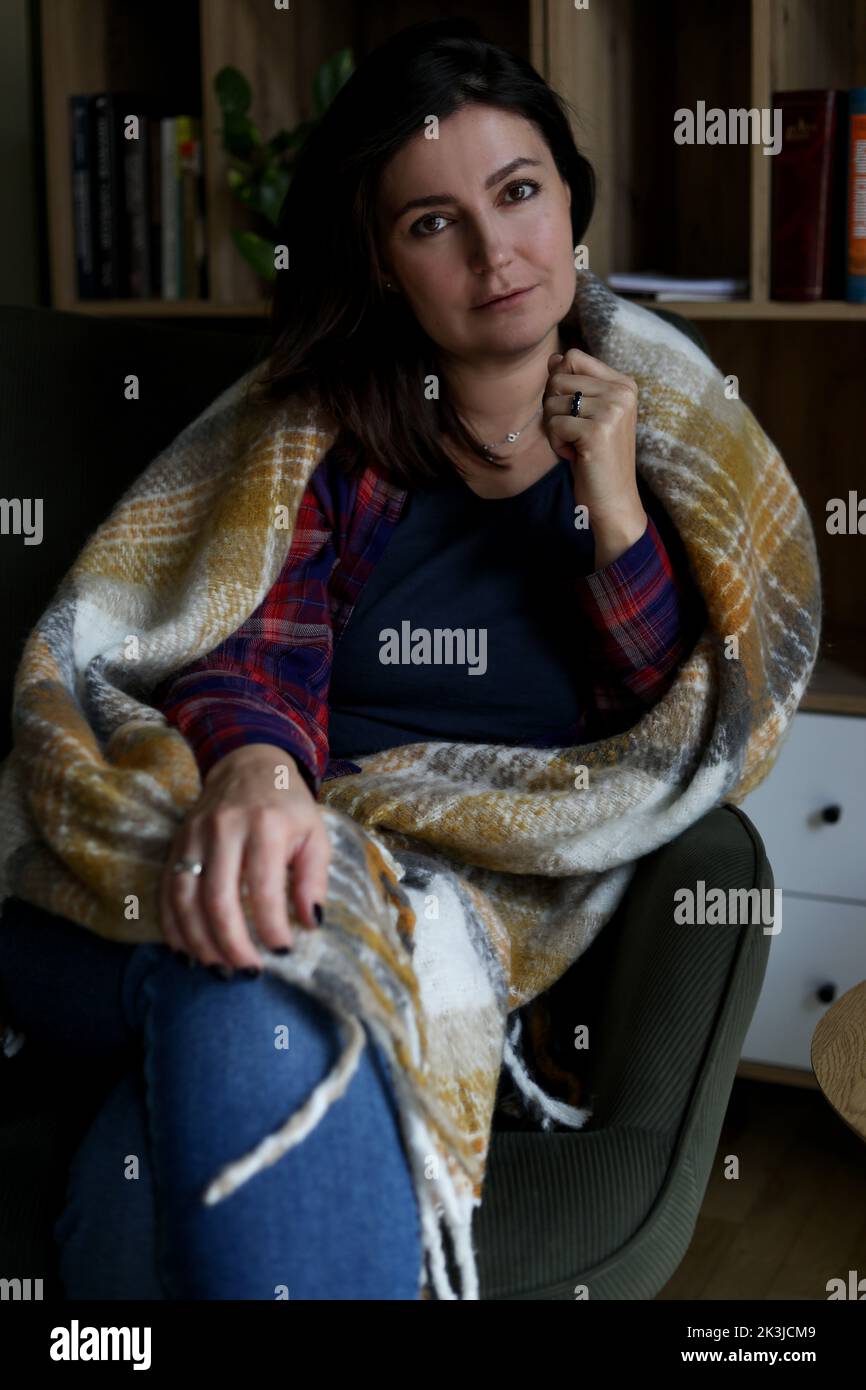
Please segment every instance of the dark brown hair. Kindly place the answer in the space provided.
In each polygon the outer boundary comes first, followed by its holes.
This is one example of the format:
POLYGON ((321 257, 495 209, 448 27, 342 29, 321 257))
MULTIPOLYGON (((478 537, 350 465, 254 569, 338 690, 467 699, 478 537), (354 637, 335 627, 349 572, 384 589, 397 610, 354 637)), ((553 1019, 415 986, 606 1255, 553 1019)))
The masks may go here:
MULTIPOLYGON (((376 213, 379 178, 387 163, 433 112, 442 120, 468 104, 477 103, 523 114, 544 137, 561 177, 570 186, 573 245, 581 244, 595 204, 595 176, 591 165, 574 144, 565 102, 524 59, 484 40, 474 21, 451 19, 413 25, 386 41, 363 61, 337 95, 301 151, 280 213, 276 240, 289 248, 290 270, 278 273, 269 322, 270 353, 249 396, 255 405, 278 401, 296 393, 323 406, 338 429, 333 451, 347 472, 372 464, 398 485, 425 485, 442 478, 444 436, 488 462, 480 442, 467 430, 446 394, 423 409, 425 378, 439 375, 436 346, 401 297, 384 289, 377 244, 376 213)), ((561 328, 563 339, 580 346, 579 327, 568 315, 561 328)))

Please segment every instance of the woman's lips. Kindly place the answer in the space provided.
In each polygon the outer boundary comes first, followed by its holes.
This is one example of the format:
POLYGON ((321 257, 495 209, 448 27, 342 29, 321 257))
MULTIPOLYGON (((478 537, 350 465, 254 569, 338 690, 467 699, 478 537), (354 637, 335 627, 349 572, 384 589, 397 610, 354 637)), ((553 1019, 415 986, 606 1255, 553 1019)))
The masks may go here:
POLYGON ((534 289, 536 287, 529 287, 503 298, 498 299, 477 307, 482 311, 487 311, 506 310, 523 302, 534 289))

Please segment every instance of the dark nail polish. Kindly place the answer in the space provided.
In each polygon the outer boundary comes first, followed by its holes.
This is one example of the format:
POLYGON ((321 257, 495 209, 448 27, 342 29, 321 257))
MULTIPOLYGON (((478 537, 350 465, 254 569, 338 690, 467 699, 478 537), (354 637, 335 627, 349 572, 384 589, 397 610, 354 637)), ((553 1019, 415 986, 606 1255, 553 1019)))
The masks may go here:
POLYGON ((282 946, 284 947, 274 948, 274 953, 280 956, 284 956, 290 953, 291 948, 287 946, 282 946))
POLYGON ((207 967, 211 974, 220 979, 226 981, 232 977, 233 972, 225 966, 221 964, 212 964, 207 967))
POLYGON ((323 911, 321 906, 318 902, 313 905, 314 916, 318 925, 321 925, 323 918, 323 911))
POLYGON ((250 967, 241 969, 241 973, 244 977, 249 979, 258 978, 262 973, 261 969, 254 967, 250 967))

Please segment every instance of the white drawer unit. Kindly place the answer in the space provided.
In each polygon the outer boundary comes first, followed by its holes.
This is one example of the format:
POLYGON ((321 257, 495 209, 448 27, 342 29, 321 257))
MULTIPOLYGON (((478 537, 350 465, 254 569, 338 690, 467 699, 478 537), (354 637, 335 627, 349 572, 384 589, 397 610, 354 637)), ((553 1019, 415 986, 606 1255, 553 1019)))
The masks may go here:
POLYGON ((810 1070, 811 1037, 822 1015, 834 1001, 866 976, 866 904, 851 904, 787 895, 782 891, 782 930, 771 940, 767 971, 759 1001, 743 1046, 742 1058, 770 1065, 810 1070))
POLYGON ((741 805, 759 831, 773 867, 776 885, 791 891, 866 901, 866 720, 861 717, 797 712, 773 770, 762 784, 741 805))
POLYGON ((782 930, 771 939, 767 971, 757 1008, 743 1046, 742 1061, 811 1074, 811 1039, 820 1017, 839 996, 866 977, 866 718, 798 711, 772 772, 761 786, 741 803, 762 837, 773 870, 775 887, 782 890, 782 930))

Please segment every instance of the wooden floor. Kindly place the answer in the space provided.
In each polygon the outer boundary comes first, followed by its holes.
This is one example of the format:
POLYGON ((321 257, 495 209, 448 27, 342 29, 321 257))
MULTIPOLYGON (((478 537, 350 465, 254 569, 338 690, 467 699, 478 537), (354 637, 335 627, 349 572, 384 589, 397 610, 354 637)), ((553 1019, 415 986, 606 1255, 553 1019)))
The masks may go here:
POLYGON ((820 1092, 736 1078, 711 1175, 693 1238, 685 1259, 657 1298, 667 1300, 827 1300, 826 1281, 839 1276, 847 1281, 850 1268, 866 1278, 866 1145, 836 1114, 820 1092), (725 1178, 728 1155, 739 1157, 739 1178, 725 1178))

